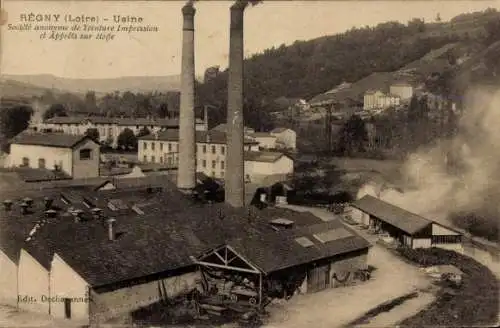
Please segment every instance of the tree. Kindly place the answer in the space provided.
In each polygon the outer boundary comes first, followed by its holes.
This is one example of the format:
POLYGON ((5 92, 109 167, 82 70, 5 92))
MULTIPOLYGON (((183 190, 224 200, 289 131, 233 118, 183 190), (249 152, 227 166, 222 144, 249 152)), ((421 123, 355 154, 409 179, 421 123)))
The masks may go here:
POLYGON ((85 134, 94 140, 98 142, 100 138, 100 136, 99 132, 97 128, 88 128, 85 134))
POLYGON ((137 137, 139 138, 140 137, 145 136, 150 134, 150 130, 146 127, 143 127, 138 133, 137 137))
POLYGON ((85 100, 84 100, 86 112, 93 113, 97 112, 97 104, 96 95, 94 91, 88 91, 85 96, 85 100))
POLYGON ((3 138, 9 139, 15 136, 28 128, 30 119, 34 112, 30 106, 21 105, 8 108, 0 111, 0 132, 3 138))
POLYGON ((117 144, 119 148, 126 149, 136 149, 137 147, 137 142, 138 144, 137 138, 132 130, 128 128, 127 128, 122 131, 118 137, 117 144))
POLYGON ((339 150, 344 153, 353 153, 360 152, 364 151, 364 144, 368 138, 365 123, 362 118, 357 115, 353 115, 344 124, 340 133, 339 150))
POLYGON ((66 107, 63 105, 59 103, 57 103, 52 105, 51 105, 48 110, 44 112, 43 117, 44 120, 47 120, 53 117, 58 116, 68 116, 66 107))
POLYGON ((158 106, 157 113, 158 117, 162 118, 166 118, 170 117, 169 114, 168 104, 164 103, 162 103, 158 106))

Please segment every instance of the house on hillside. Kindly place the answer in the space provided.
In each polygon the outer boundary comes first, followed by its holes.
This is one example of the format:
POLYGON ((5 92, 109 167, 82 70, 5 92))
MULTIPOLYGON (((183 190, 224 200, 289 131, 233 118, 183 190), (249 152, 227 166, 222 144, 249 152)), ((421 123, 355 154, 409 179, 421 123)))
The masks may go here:
POLYGON ((389 93, 396 96, 400 98, 401 101, 408 101, 412 98, 414 90, 412 85, 408 83, 401 82, 399 83, 391 84, 389 93))
POLYGON ((276 142, 277 148, 282 148, 294 150, 296 149, 296 145, 297 135, 295 131, 291 129, 279 127, 274 129, 270 132, 270 134, 276 137, 276 142))
POLYGON ((8 157, 8 166, 13 167, 20 167, 36 169, 51 170, 64 173, 75 179, 84 178, 90 178, 99 176, 100 149, 99 144, 87 136, 81 135, 71 135, 60 133, 43 133, 26 131, 19 134, 12 139, 10 143, 10 153, 8 157))
POLYGON ((395 95, 390 94, 386 94, 379 90, 369 90, 364 94, 364 98, 363 109, 366 110, 370 110, 385 109, 391 107, 400 105, 400 97, 395 95))

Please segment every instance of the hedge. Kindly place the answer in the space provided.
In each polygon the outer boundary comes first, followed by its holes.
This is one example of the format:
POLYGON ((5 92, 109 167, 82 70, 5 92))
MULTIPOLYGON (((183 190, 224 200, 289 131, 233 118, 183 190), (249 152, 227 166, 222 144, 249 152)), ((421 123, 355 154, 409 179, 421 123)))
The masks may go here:
POLYGON ((401 322, 402 326, 422 327, 427 326, 446 326, 451 327, 484 325, 491 326, 497 323, 499 310, 499 282, 489 269, 471 258, 452 251, 435 248, 414 250, 401 247, 398 252, 407 259, 422 266, 444 265, 448 264, 453 265, 464 273, 462 286, 452 296, 443 290, 437 296, 436 300, 428 307, 416 315, 401 322))

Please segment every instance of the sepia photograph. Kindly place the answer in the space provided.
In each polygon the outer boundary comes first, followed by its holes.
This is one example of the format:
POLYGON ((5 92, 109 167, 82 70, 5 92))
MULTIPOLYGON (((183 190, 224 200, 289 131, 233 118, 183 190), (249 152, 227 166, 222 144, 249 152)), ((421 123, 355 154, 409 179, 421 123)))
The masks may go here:
POLYGON ((36 327, 57 328, 180 327, 203 328, 493 327, 500 325, 500 0, 323 0, 317 1, 259 0, 0 0, 0 328, 36 327))

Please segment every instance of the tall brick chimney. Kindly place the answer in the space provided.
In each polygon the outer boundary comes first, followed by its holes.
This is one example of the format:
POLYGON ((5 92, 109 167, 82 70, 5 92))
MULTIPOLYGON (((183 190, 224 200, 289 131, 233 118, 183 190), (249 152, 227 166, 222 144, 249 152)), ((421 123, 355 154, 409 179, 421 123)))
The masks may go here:
POLYGON ((230 34, 229 57, 228 93, 227 132, 227 151, 226 160, 227 166, 225 176, 225 202, 234 207, 243 207, 245 202, 244 163, 244 146, 243 93, 243 71, 244 49, 244 12, 246 5, 246 1, 238 1, 230 7, 230 34))
POLYGON ((195 139, 195 120, 194 101, 195 93, 194 89, 195 83, 194 28, 194 16, 196 11, 190 1, 182 8, 183 20, 183 34, 181 80, 180 116, 179 127, 179 161, 177 183, 177 187, 182 190, 189 191, 195 188, 196 181, 195 177, 196 173, 195 158, 196 154, 195 149, 196 144, 195 139))

